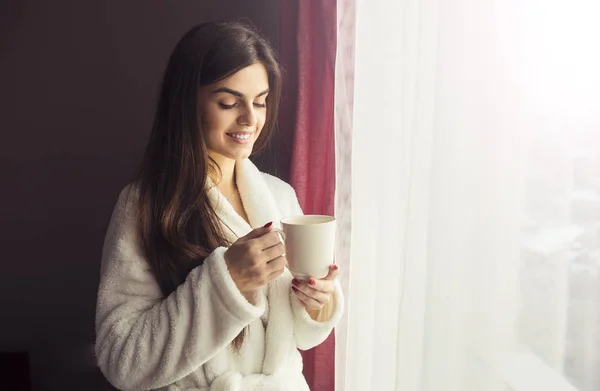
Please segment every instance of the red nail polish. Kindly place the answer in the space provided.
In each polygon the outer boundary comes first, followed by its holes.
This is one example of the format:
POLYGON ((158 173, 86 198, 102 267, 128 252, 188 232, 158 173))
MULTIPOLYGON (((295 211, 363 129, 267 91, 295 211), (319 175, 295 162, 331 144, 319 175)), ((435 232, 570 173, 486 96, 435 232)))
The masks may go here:
POLYGON ((297 285, 298 284, 298 280, 294 278, 293 280, 292 278, 292 283, 293 285, 297 285))
POLYGON ((335 265, 332 265, 332 269, 334 270, 338 270, 338 268, 339 268, 337 264, 333 264, 335 265))
POLYGON ((296 292, 299 290, 294 286, 292 286, 292 290, 296 292))
POLYGON ((309 282, 309 284, 314 286, 316 283, 314 279, 310 279, 309 282))
POLYGON ((270 222, 266 224, 265 224, 264 228, 268 228, 274 223, 272 221, 270 222))

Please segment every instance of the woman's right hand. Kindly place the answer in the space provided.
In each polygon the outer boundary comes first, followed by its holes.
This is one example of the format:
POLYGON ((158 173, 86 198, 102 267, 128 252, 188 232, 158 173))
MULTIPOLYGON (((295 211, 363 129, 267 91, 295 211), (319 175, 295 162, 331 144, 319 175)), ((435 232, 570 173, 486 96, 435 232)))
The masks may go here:
POLYGON ((263 227, 257 228, 246 235, 240 238, 228 248, 224 254, 225 260, 230 274, 241 293, 250 292, 266 284, 280 276, 282 274, 287 263, 285 256, 285 249, 280 240, 279 234, 273 230, 271 222, 263 227))

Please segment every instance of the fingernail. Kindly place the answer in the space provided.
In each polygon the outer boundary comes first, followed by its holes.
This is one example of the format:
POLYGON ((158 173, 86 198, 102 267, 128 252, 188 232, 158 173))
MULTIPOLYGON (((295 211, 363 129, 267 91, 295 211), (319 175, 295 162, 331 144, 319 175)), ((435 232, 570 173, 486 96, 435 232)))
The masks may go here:
POLYGON ((296 287, 292 286, 293 291, 297 292, 298 290, 296 287))
POLYGON ((294 278, 292 281, 293 286, 294 285, 297 285, 298 284, 298 280, 294 278))
POLYGON ((309 282, 309 284, 314 286, 316 283, 314 279, 310 279, 309 282))
POLYGON ((264 228, 269 228, 273 223, 272 221, 264 225, 264 228))
POLYGON ((339 268, 337 264, 333 264, 332 267, 333 270, 338 270, 338 268, 339 268))

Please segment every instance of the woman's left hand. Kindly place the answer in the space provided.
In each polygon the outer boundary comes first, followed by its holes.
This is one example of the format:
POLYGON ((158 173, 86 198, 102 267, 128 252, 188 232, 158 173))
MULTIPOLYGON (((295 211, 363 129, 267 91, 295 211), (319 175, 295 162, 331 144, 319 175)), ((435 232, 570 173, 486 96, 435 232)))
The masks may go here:
POLYGON ((309 278, 311 279, 305 281, 294 279, 292 281, 292 289, 296 295, 304 305, 307 310, 319 311, 330 301, 334 291, 334 280, 338 274, 338 266, 334 264, 330 266, 328 275, 321 279, 309 278))

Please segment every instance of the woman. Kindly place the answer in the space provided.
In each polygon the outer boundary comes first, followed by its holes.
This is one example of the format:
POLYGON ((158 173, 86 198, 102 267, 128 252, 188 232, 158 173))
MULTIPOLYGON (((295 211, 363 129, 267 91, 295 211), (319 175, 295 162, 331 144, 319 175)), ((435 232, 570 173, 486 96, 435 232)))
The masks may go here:
POLYGON ((96 318, 96 354, 101 371, 113 385, 122 390, 147 390, 151 389, 219 391, 266 390, 308 390, 298 349, 309 349, 321 343, 339 320, 342 310, 341 289, 336 281, 337 267, 332 265, 328 276, 321 280, 295 281, 287 270, 284 249, 274 228, 283 216, 302 213, 293 189, 283 181, 258 171, 247 157, 266 145, 277 115, 281 84, 281 73, 273 52, 268 43, 252 29, 237 23, 207 23, 194 28, 183 37, 172 53, 163 80, 153 128, 146 151, 134 181, 121 192, 109 226, 104 245, 96 318))

